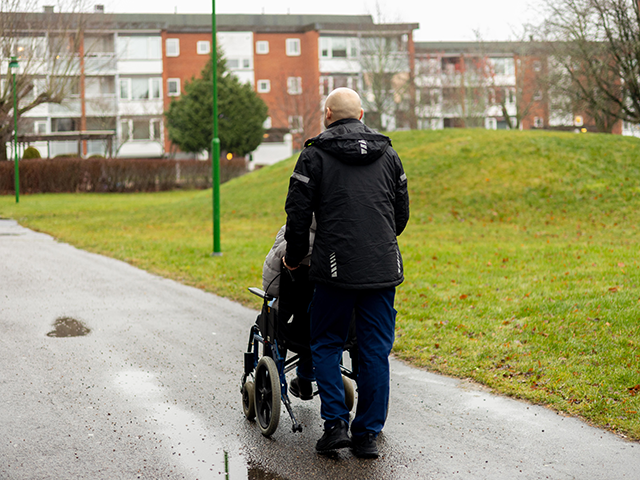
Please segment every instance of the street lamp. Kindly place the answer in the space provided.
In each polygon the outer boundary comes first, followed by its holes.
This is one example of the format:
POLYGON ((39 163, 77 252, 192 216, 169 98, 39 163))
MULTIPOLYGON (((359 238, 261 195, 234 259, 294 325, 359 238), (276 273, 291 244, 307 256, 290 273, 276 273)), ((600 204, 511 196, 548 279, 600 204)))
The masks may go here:
POLYGON ((15 187, 16 203, 19 203, 19 171, 18 160, 17 137, 18 133, 17 122, 17 101, 16 80, 16 76, 19 66, 17 59, 14 55, 10 60, 9 65, 9 69, 13 77, 13 102, 14 124, 14 152, 15 158, 14 162, 15 182, 15 187))
POLYGON ((212 64, 213 96, 213 135, 211 148, 212 162, 213 217, 213 255, 218 256, 222 255, 220 245, 220 201, 219 197, 220 183, 220 141, 218 135, 218 111, 217 78, 217 49, 215 0, 212 0, 212 45, 213 59, 212 64))

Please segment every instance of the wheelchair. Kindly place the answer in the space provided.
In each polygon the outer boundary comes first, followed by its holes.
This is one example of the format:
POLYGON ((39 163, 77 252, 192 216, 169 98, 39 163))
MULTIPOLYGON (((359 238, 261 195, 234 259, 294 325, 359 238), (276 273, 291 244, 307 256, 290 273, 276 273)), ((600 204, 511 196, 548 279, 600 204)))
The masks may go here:
MULTIPOLYGON (((291 419, 293 432, 302 432, 302 426, 296 419, 289 397, 286 374, 295 369, 302 359, 311 359, 309 308, 313 294, 313 286, 308 277, 308 267, 301 266, 291 272, 282 265, 280 275, 280 294, 277 298, 256 287, 250 287, 249 291, 263 299, 262 309, 250 331, 247 350, 244 354, 244 370, 241 381, 242 405, 245 417, 249 420, 256 420, 262 435, 269 437, 277 430, 283 403, 291 419)), ((350 358, 350 368, 341 363, 341 370, 345 393, 345 401, 347 408, 352 411, 355 401, 355 392, 354 383, 357 379, 358 359, 354 323, 345 348, 350 358)), ((313 396, 319 392, 314 387, 313 396)))

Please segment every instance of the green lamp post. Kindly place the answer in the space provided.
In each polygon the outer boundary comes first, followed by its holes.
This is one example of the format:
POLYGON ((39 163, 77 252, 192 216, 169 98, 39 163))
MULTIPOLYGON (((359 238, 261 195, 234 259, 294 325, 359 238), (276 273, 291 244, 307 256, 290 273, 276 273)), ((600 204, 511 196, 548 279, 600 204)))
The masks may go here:
POLYGON ((217 50, 215 0, 212 0, 212 47, 213 59, 212 63, 213 97, 213 134, 211 150, 212 160, 213 213, 213 256, 222 256, 220 244, 220 160, 220 142, 218 134, 218 105, 217 82, 217 50))
POLYGON ((17 102, 16 79, 16 74, 18 70, 19 64, 16 57, 14 56, 10 58, 9 69, 13 77, 13 102, 14 124, 14 152, 15 158, 14 162, 15 182, 15 187, 16 203, 19 203, 19 167, 18 160, 17 137, 18 133, 17 120, 17 102))

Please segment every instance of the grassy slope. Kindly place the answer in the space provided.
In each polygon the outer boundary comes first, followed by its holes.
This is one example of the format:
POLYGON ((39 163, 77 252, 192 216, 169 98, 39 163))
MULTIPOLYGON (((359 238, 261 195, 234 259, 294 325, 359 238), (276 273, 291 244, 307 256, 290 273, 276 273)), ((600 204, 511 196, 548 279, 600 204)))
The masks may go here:
MULTIPOLYGON (((499 390, 577 414, 637 439, 640 435, 638 416, 640 381, 638 312, 640 271, 637 256, 640 192, 640 141, 618 136, 449 130, 434 132, 402 132, 392 135, 409 177, 413 216, 401 240, 408 280, 398 290, 397 355, 418 365, 449 374, 473 378, 499 390)), ((17 208, 10 197, 0 198, 0 214, 18 219, 24 225, 48 232, 79 247, 120 258, 141 267, 255 306, 245 287, 260 284, 262 261, 284 219, 283 204, 294 160, 290 160, 222 185, 222 258, 211 258, 211 194, 199 191, 130 195, 57 195, 23 196, 17 208)))

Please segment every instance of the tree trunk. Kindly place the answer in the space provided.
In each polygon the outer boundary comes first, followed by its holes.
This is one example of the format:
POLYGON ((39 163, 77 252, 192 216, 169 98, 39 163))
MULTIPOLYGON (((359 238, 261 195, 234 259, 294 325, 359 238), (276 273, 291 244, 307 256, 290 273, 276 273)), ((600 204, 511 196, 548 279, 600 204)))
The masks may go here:
POLYGON ((9 135, 1 135, 0 133, 0 161, 5 161, 9 160, 8 155, 7 142, 11 141, 11 136, 9 135))

